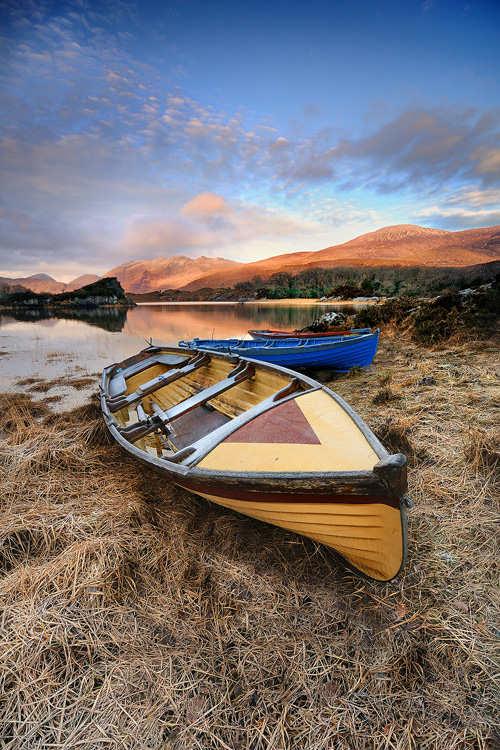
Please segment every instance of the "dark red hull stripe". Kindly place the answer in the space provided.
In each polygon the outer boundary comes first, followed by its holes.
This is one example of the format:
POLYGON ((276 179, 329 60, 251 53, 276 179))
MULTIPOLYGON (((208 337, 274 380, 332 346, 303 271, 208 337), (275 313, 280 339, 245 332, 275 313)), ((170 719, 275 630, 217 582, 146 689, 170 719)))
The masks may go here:
POLYGON ((229 443, 261 444, 266 443, 311 444, 322 445, 320 441, 294 398, 261 414, 232 433, 224 442, 229 443))
POLYGON ((266 492, 242 490, 229 488, 213 487, 182 480, 176 478, 175 483, 197 494, 206 494, 223 498, 250 502, 304 504, 345 504, 349 505, 368 504, 383 504, 399 510, 399 499, 386 496, 372 495, 354 495, 299 493, 266 492))

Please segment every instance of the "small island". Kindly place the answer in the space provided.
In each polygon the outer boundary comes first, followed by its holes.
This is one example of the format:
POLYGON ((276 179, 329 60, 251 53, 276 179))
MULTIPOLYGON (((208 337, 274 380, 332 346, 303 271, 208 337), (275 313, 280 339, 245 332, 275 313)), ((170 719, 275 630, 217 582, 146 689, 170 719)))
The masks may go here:
POLYGON ((0 307, 20 309, 39 309, 54 310, 110 307, 117 308, 134 307, 136 303, 126 297, 123 288, 115 277, 106 277, 73 291, 63 292, 58 294, 42 293, 37 293, 20 285, 12 285, 4 284, 0 286, 0 307))

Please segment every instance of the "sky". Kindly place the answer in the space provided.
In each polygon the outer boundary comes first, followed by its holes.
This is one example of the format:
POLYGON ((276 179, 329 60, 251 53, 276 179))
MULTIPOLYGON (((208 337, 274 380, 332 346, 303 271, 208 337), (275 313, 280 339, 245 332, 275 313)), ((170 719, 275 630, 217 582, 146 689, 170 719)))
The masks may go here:
POLYGON ((101 274, 126 261, 175 256, 216 256, 246 262, 289 252, 318 250, 393 224, 415 224, 454 231, 500 224, 500 3, 496 0, 213 0, 69 0, 4 0, 0 12, 0 276, 20 277, 42 272, 66 282, 84 273, 101 274))

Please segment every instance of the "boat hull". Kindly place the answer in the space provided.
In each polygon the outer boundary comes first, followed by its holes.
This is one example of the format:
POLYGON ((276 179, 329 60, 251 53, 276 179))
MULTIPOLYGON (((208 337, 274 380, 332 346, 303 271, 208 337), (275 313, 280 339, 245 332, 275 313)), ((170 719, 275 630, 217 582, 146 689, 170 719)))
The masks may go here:
POLYGON ((341 336, 350 336, 363 335, 371 333, 371 328, 365 328, 363 329, 356 329, 341 331, 319 332, 295 331, 286 331, 259 329, 260 330, 253 329, 247 330, 253 339, 259 341, 294 339, 300 340, 305 339, 314 339, 319 340, 330 339, 341 336))
POLYGON ((297 342, 292 339, 280 339, 267 342, 236 340, 205 340, 195 339, 189 342, 178 342, 182 348, 195 348, 205 351, 217 351, 249 358, 253 360, 286 367, 322 367, 345 373, 355 366, 366 367, 372 363, 377 350, 379 330, 373 333, 356 336, 348 336, 325 340, 307 339, 297 342))
POLYGON ((370 503, 334 502, 325 501, 318 503, 311 497, 306 503, 287 500, 276 500, 271 503, 260 500, 254 502, 228 498, 197 492, 206 499, 251 517, 297 533, 320 543, 333 550, 366 576, 380 580, 388 580, 396 576, 402 566, 404 544, 400 529, 401 521, 399 509, 395 509, 383 504, 370 503))

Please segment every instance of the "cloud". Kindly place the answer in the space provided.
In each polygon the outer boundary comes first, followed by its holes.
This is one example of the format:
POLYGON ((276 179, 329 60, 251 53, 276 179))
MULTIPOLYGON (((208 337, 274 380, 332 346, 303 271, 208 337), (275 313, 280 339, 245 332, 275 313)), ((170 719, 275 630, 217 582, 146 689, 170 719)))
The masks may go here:
POLYGON ((319 132, 310 138, 286 142, 280 138, 270 142, 262 163, 290 188, 302 185, 330 182, 340 190, 350 190, 361 184, 382 194, 401 193, 428 194, 453 181, 478 180, 481 187, 500 186, 500 108, 483 113, 476 110, 449 106, 438 108, 421 108, 405 112, 359 139, 340 139, 335 141, 328 131, 319 132))
POLYGON ((157 216, 137 216, 130 219, 125 225, 123 235, 119 244, 121 252, 131 251, 135 257, 151 257, 151 251, 168 256, 181 251, 210 247, 214 242, 215 238, 205 233, 197 231, 179 221, 170 220, 157 216))
POLYGON ((404 113, 366 137, 351 141, 345 140, 339 143, 336 149, 325 152, 325 162, 332 161, 342 166, 349 180, 362 178, 378 191, 387 193, 404 190, 411 192, 432 191, 453 180, 463 181, 478 178, 482 187, 500 184, 500 108, 484 114, 472 109, 462 111, 456 107, 442 107, 429 109, 422 108, 404 113))
POLYGON ((462 229, 467 229, 496 226, 500 226, 500 209, 488 211, 484 210, 480 211, 463 209, 464 210, 450 211, 445 212, 439 211, 433 212, 429 210, 421 214, 416 216, 416 220, 440 229, 447 229, 451 231, 458 231, 462 229))
POLYGON ((500 147, 498 148, 479 148, 477 155, 476 165, 474 170, 476 174, 482 175, 486 178, 491 177, 495 184, 498 184, 500 172, 500 147))
POLYGON ((500 206, 500 189, 494 189, 480 190, 476 185, 467 185, 457 190, 443 200, 441 205, 446 206, 453 206, 457 204, 468 206, 481 210, 489 206, 500 206))
POLYGON ((182 207, 181 213, 186 216, 199 217, 201 218, 216 215, 230 214, 232 210, 221 195, 217 195, 209 191, 207 191, 198 195, 182 207))
POLYGON ((500 189, 489 189, 483 190, 474 185, 467 185, 444 196, 440 199, 430 204, 424 209, 417 213, 416 220, 441 228, 455 230, 500 225, 500 189))
POLYGON ((231 237, 233 242, 243 243, 252 240, 265 237, 279 241, 280 238, 289 237, 297 238, 319 228, 309 219, 297 219, 280 212, 262 208, 254 205, 241 205, 231 216, 231 237))
POLYGON ((245 242, 262 237, 297 236, 311 229, 311 222, 300 222, 284 214, 252 204, 240 202, 229 202, 219 195, 207 191, 196 196, 182 207, 181 214, 192 221, 209 228, 217 238, 218 242, 224 241, 232 244, 245 242))

